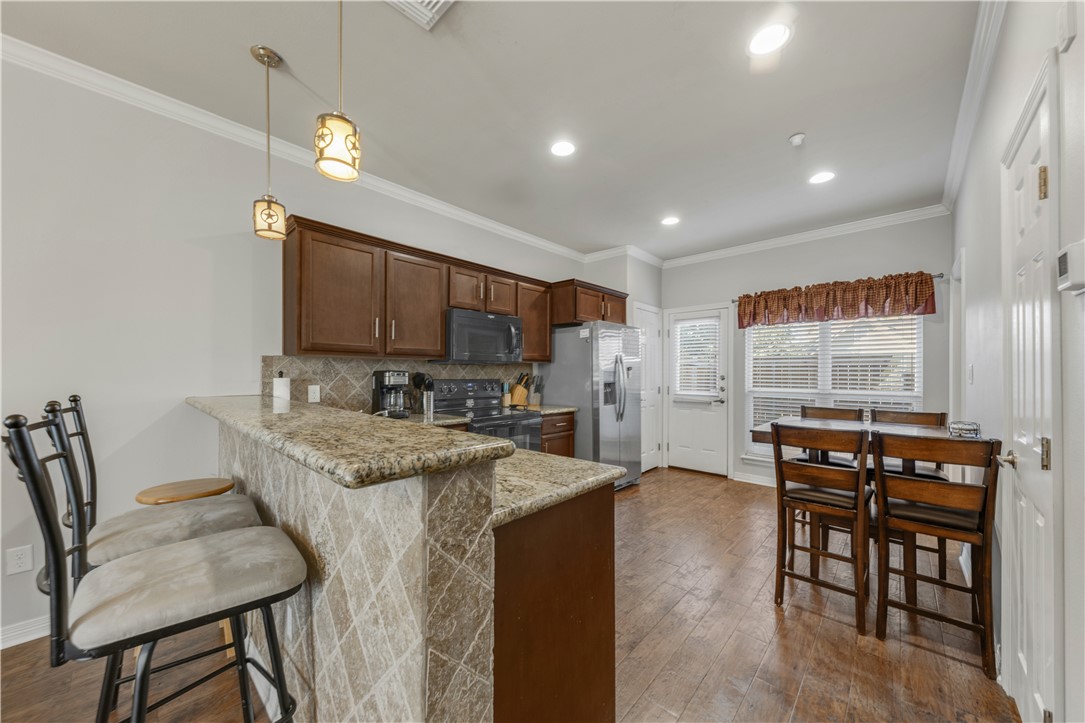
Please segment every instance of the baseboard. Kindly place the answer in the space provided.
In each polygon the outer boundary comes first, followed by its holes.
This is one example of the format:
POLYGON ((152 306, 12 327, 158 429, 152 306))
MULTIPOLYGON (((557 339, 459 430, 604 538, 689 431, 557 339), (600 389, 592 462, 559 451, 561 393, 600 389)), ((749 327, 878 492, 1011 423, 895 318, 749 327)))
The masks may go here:
POLYGON ((50 616, 46 615, 3 627, 0 631, 0 648, 6 648, 49 635, 50 616))
POLYGON ((762 486, 775 487, 776 485, 776 481, 774 477, 763 476, 759 475, 753 475, 745 473, 741 475, 734 475, 730 478, 736 481, 762 486))

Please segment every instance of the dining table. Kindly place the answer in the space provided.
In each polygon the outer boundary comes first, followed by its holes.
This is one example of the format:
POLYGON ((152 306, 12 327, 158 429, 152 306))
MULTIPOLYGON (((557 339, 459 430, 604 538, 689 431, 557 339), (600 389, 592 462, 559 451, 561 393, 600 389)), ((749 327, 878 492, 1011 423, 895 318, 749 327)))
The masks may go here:
POLYGON ((947 438, 951 436, 947 427, 878 422, 805 418, 793 416, 786 416, 753 427, 750 431, 753 443, 772 444, 771 427, 774 423, 787 426, 834 431, 851 431, 864 430, 868 433, 875 431, 882 433, 918 437, 947 438))

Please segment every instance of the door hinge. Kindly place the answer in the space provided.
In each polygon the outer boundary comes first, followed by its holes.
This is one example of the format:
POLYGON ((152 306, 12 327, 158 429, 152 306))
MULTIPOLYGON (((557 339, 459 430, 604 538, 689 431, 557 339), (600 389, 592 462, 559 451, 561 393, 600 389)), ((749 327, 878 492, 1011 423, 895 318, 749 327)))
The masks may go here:
POLYGON ((1053 712, 1044 708, 1043 713, 1043 723, 1053 723, 1053 712))
POLYGON ((1041 439, 1041 470, 1051 470, 1051 439, 1043 436, 1041 439))
POLYGON ((667 450, 669 453, 670 446, 669 441, 667 444, 667 450))
POLYGON ((657 450, 661 451, 662 449, 662 447, 661 443, 657 443, 657 450))
POLYGON ((1048 198, 1048 166, 1039 166, 1038 193, 1039 200, 1044 200, 1048 198))

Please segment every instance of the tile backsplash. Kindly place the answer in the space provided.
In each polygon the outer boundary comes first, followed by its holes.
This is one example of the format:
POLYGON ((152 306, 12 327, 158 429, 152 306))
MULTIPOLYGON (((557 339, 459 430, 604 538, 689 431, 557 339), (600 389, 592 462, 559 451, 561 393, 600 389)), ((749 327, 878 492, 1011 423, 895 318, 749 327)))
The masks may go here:
POLYGON ((371 409, 372 372, 379 369, 405 370, 411 373, 424 372, 435 378, 491 378, 512 382, 521 372, 531 374, 532 368, 530 363, 499 365, 440 364, 426 361, 395 359, 377 359, 341 357, 283 356, 262 356, 261 393, 268 397, 272 392, 272 380, 281 371, 283 376, 291 379, 291 399, 304 402, 307 398, 307 386, 318 383, 321 388, 321 402, 326 405, 353 411, 371 409))

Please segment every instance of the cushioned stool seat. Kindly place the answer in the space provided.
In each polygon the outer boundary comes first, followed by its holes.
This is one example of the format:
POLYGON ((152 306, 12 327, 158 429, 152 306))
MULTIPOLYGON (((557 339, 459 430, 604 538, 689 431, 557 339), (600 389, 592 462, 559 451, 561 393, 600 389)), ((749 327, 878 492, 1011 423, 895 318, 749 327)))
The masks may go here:
POLYGON ((89 572, 83 579, 71 602, 69 613, 71 642, 83 650, 94 650, 207 616, 213 616, 251 602, 285 593, 301 584, 307 575, 305 563, 290 539, 280 530, 270 527, 249 527, 171 544, 128 555, 89 572))
POLYGON ((242 495, 223 495, 218 497, 204 498, 155 507, 135 509, 102 522, 92 529, 88 536, 87 558, 90 565, 98 566, 131 554, 156 547, 234 529, 260 526, 262 522, 251 499, 242 495))

